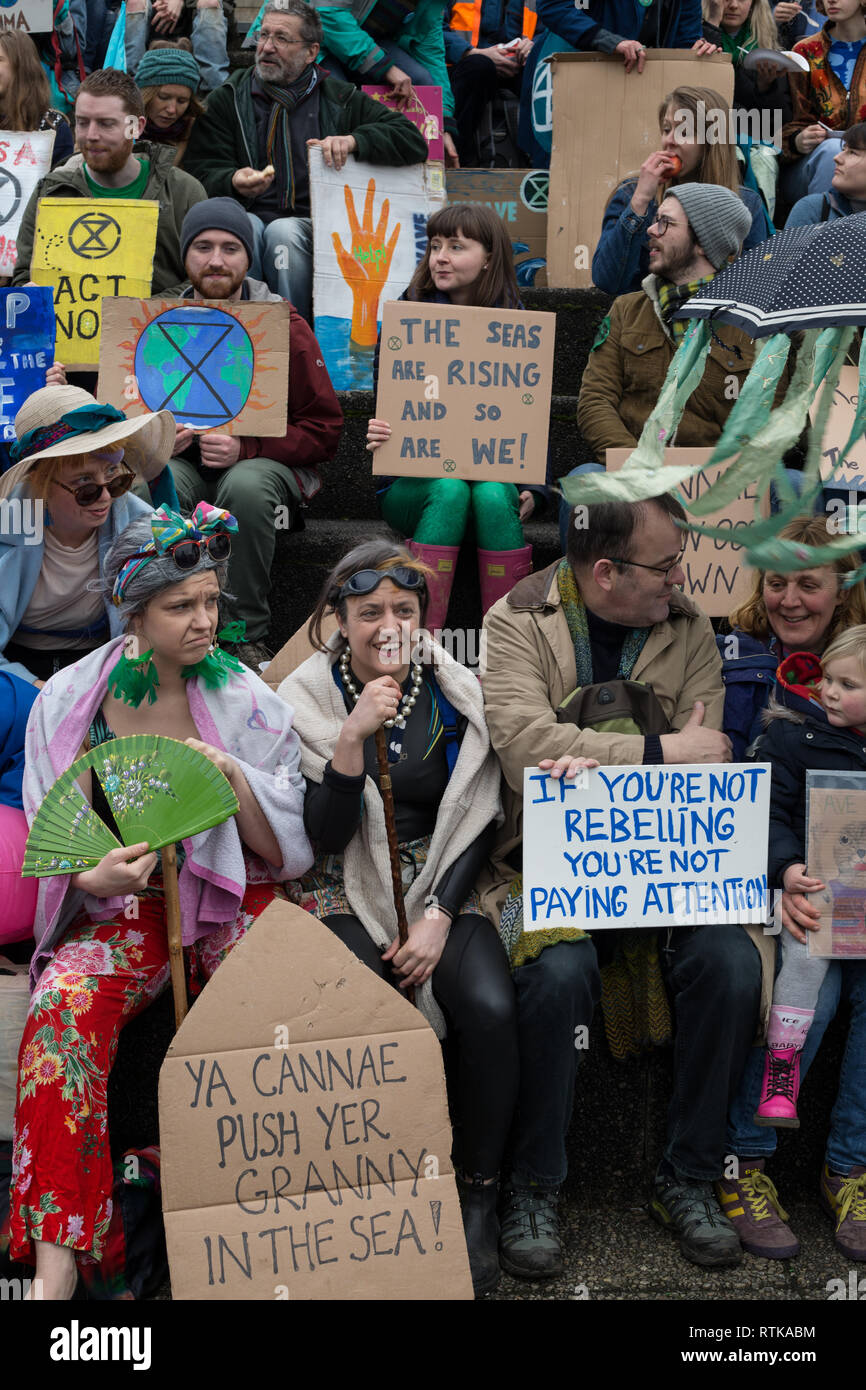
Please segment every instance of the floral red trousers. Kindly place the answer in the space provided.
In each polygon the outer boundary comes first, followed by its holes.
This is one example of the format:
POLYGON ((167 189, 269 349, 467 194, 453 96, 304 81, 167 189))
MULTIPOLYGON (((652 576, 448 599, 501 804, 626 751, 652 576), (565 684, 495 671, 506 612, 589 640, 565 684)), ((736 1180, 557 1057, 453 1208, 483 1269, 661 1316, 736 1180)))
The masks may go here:
MULTIPOLYGON (((122 1028, 165 990, 170 981, 163 895, 149 894, 137 898, 137 916, 128 921, 123 915, 104 920, 81 917, 71 925, 36 986, 20 1048, 10 1215, 11 1258, 33 1262, 35 1240, 69 1247, 99 1259, 111 1216, 112 1169, 107 1126, 107 1084, 122 1028)), ((185 954, 194 985, 202 986, 275 896, 273 884, 249 885, 235 921, 200 939, 185 954)))

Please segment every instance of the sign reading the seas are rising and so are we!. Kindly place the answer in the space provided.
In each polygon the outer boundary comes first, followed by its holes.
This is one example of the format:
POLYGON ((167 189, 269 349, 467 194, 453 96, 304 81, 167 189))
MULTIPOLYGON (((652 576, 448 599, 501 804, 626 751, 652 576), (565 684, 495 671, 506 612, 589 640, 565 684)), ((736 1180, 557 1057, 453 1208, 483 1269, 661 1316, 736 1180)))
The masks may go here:
POLYGON ((46 371, 53 364, 55 329, 52 292, 49 288, 27 287, 0 290, 0 425, 3 443, 16 440, 14 419, 22 404, 32 393, 45 385, 46 371))
POLYGON ((157 202, 102 198, 91 202, 77 198, 45 199, 38 204, 31 272, 34 282, 54 287, 58 356, 67 368, 92 368, 98 364, 102 297, 126 295, 143 298, 150 293, 159 209, 157 202))
POLYGON ((767 867, 770 767, 762 764, 617 766, 581 771, 573 780, 555 779, 533 767, 524 771, 523 900, 524 930, 566 926, 592 929, 763 923, 768 915, 767 867))
POLYGON ((384 304, 382 324, 376 416, 392 424, 392 437, 373 454, 373 474, 430 477, 450 476, 475 481, 507 481, 521 486, 545 482, 555 328, 555 314, 398 301, 384 304))
POLYGON ((17 263, 17 238, 24 211, 38 182, 50 169, 56 132, 49 130, 24 132, 0 131, 0 275, 11 275, 17 263))

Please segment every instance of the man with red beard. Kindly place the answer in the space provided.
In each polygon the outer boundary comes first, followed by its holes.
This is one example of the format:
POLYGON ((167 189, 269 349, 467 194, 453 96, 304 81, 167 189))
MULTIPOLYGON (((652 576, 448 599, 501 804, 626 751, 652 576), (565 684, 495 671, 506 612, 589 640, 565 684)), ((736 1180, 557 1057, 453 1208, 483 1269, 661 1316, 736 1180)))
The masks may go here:
MULTIPOLYGON (((182 505, 190 507, 203 498, 234 514, 240 529, 234 540, 229 575, 232 615, 246 622, 246 640, 237 653, 254 670, 269 654, 262 644, 270 623, 268 589, 278 523, 283 530, 293 526, 300 507, 321 489, 318 467, 335 457, 344 418, 313 331, 292 305, 289 330, 289 384, 287 430, 283 437, 263 438, 212 432, 200 434, 179 424, 171 467, 182 505)), ((179 292, 185 298, 234 301, 282 301, 263 283, 247 275, 253 252, 254 227, 237 201, 229 196, 199 202, 187 215, 180 234, 187 282, 179 292)))
POLYGON ((112 68, 95 71, 79 87, 75 103, 76 154, 40 180, 25 210, 18 236, 18 257, 12 284, 29 282, 38 199, 75 197, 97 202, 101 198, 124 198, 153 201, 159 204, 159 211, 151 290, 153 294, 174 290, 185 278, 180 245, 180 228, 190 207, 206 198, 205 190, 195 178, 174 166, 174 147, 152 144, 140 138, 146 122, 142 96, 131 77, 112 68))

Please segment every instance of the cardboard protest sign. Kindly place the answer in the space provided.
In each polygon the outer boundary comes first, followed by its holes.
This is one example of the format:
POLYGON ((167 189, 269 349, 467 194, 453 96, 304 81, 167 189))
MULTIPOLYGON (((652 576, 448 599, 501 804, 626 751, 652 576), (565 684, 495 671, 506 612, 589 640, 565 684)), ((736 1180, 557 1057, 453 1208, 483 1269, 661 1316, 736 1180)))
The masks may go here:
POLYGON ((440 1044, 421 1014, 347 949, 325 926, 286 901, 273 902, 223 962, 180 1027, 160 1072, 160 1107, 163 1205, 174 1299, 439 1299, 472 1298, 472 1285, 450 1155, 451 1142, 440 1044))
POLYGON ((38 182, 50 169, 55 137, 54 130, 31 132, 0 131, 0 275, 9 276, 15 268, 17 259, 17 238, 24 211, 38 182))
POLYGON ((54 287, 58 358, 70 369, 96 368, 99 360, 99 340, 103 297, 124 295, 145 296, 150 292, 159 208, 157 202, 117 199, 44 198, 38 202, 31 275, 35 283, 54 287))
MULTIPOLYGON (((287 641, 271 661, 265 664, 262 669, 262 677, 271 688, 276 690, 284 679, 313 654, 314 648, 308 639, 308 618, 303 624, 287 641)), ((336 615, 331 614, 324 617, 321 624, 322 640, 326 641, 336 629, 338 625, 336 615)))
MULTIPOLYGON (((857 440, 848 455, 840 463, 840 453, 850 434, 859 399, 859 375, 857 366, 847 364, 842 367, 835 390, 830 415, 824 437, 821 464, 822 477, 840 491, 848 490, 849 496, 844 505, 845 513, 838 518, 838 529, 854 533, 858 530, 866 531, 866 514, 860 516, 860 495, 866 494, 866 435, 857 440)), ((817 403, 813 403, 810 409, 810 419, 814 421, 817 403)))
POLYGON ((648 155, 660 148, 658 105, 672 89, 682 86, 711 87, 730 103, 733 96, 733 68, 727 54, 698 58, 689 50, 650 50, 646 55, 643 74, 627 73, 621 58, 592 53, 561 53, 552 58, 553 128, 547 234, 548 284, 553 287, 587 287, 592 284, 591 263, 600 236, 604 209, 611 194, 626 175, 637 172, 648 155))
POLYGON ((424 164, 397 167, 368 165, 351 158, 340 172, 324 165, 319 146, 309 150, 311 200, 314 237, 314 329, 335 389, 372 390, 374 353, 382 304, 404 292, 426 248, 426 224, 430 215, 444 203, 444 188, 433 189, 430 169, 424 164))
POLYGON ((29 33, 49 33, 53 26, 53 18, 54 0, 0 0, 0 33, 11 31, 29 33))
POLYGON ((523 811, 523 915, 525 931, 573 925, 590 929, 763 923, 768 915, 767 850, 771 768, 762 764, 606 767, 579 772, 575 780, 555 779, 533 767, 525 769, 523 811))
POLYGON ((442 89, 438 86, 413 86, 412 95, 405 106, 399 106, 392 89, 386 85, 363 85, 361 91, 392 110, 398 111, 413 123, 422 133, 428 145, 428 161, 444 161, 444 133, 442 89))
POLYGON ((809 902, 821 911, 820 930, 808 934, 809 955, 845 959, 866 959, 866 778, 866 772, 806 772, 807 849, 806 858, 808 876, 822 880, 825 888, 809 895, 809 902))
POLYGON ((551 313, 400 302, 384 304, 375 417, 391 422, 393 436, 373 454, 373 474, 430 477, 449 475, 474 481, 509 481, 521 486, 545 481, 556 316, 551 313))
POLYGON ((55 327, 52 290, 28 286, 0 291, 0 423, 3 443, 16 440, 14 419, 22 404, 32 393, 45 385, 47 368, 54 362, 55 327))
POLYGON ((466 170, 447 170, 446 189, 449 203, 480 203, 493 209, 506 224, 511 241, 518 285, 539 288, 547 285, 546 259, 547 217, 549 174, 547 169, 500 169, 466 170))
MULTIPOLYGON (((682 565, 687 579, 683 589, 709 617, 727 616, 749 597, 755 572, 744 563, 742 546, 732 541, 717 540, 687 532, 684 537, 685 550, 682 565)), ((755 505, 760 495, 755 484, 749 484, 735 501, 720 511, 699 519, 701 525, 729 527, 732 535, 755 520, 755 505)), ((706 492, 726 470, 727 464, 702 471, 678 485, 676 491, 686 505, 706 492)), ((665 464, 688 466, 710 458, 712 449, 672 448, 665 451, 665 464)), ((606 453, 606 468, 610 471, 620 470, 633 451, 629 449, 608 449, 606 453)), ((769 495, 765 492, 761 498, 761 515, 769 516, 769 495)))
POLYGON ((150 411, 169 410, 180 423, 198 431, 217 430, 225 434, 284 437, 287 428, 290 303, 121 298, 104 300, 100 355, 99 396, 131 416, 150 411))

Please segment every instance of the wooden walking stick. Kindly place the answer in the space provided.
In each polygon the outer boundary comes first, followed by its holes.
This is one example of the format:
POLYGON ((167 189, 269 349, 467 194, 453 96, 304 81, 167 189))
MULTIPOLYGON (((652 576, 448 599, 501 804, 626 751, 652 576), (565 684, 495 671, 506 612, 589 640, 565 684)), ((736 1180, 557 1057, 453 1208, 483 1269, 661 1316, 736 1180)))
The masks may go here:
POLYGON ((182 934, 177 871, 176 844, 172 843, 162 849, 162 863, 169 959, 174 1003, 176 1028, 180 1026, 188 1011, 188 1003, 182 941, 182 934))
MULTIPOLYGON (((398 923, 398 936, 401 946, 408 941, 408 928, 403 894, 402 869, 399 852, 393 795, 384 728, 380 727, 375 733, 380 792, 382 796, 392 875, 392 888, 398 923)), ((415 986, 410 986, 403 992, 411 1004, 415 1003, 415 986)))

